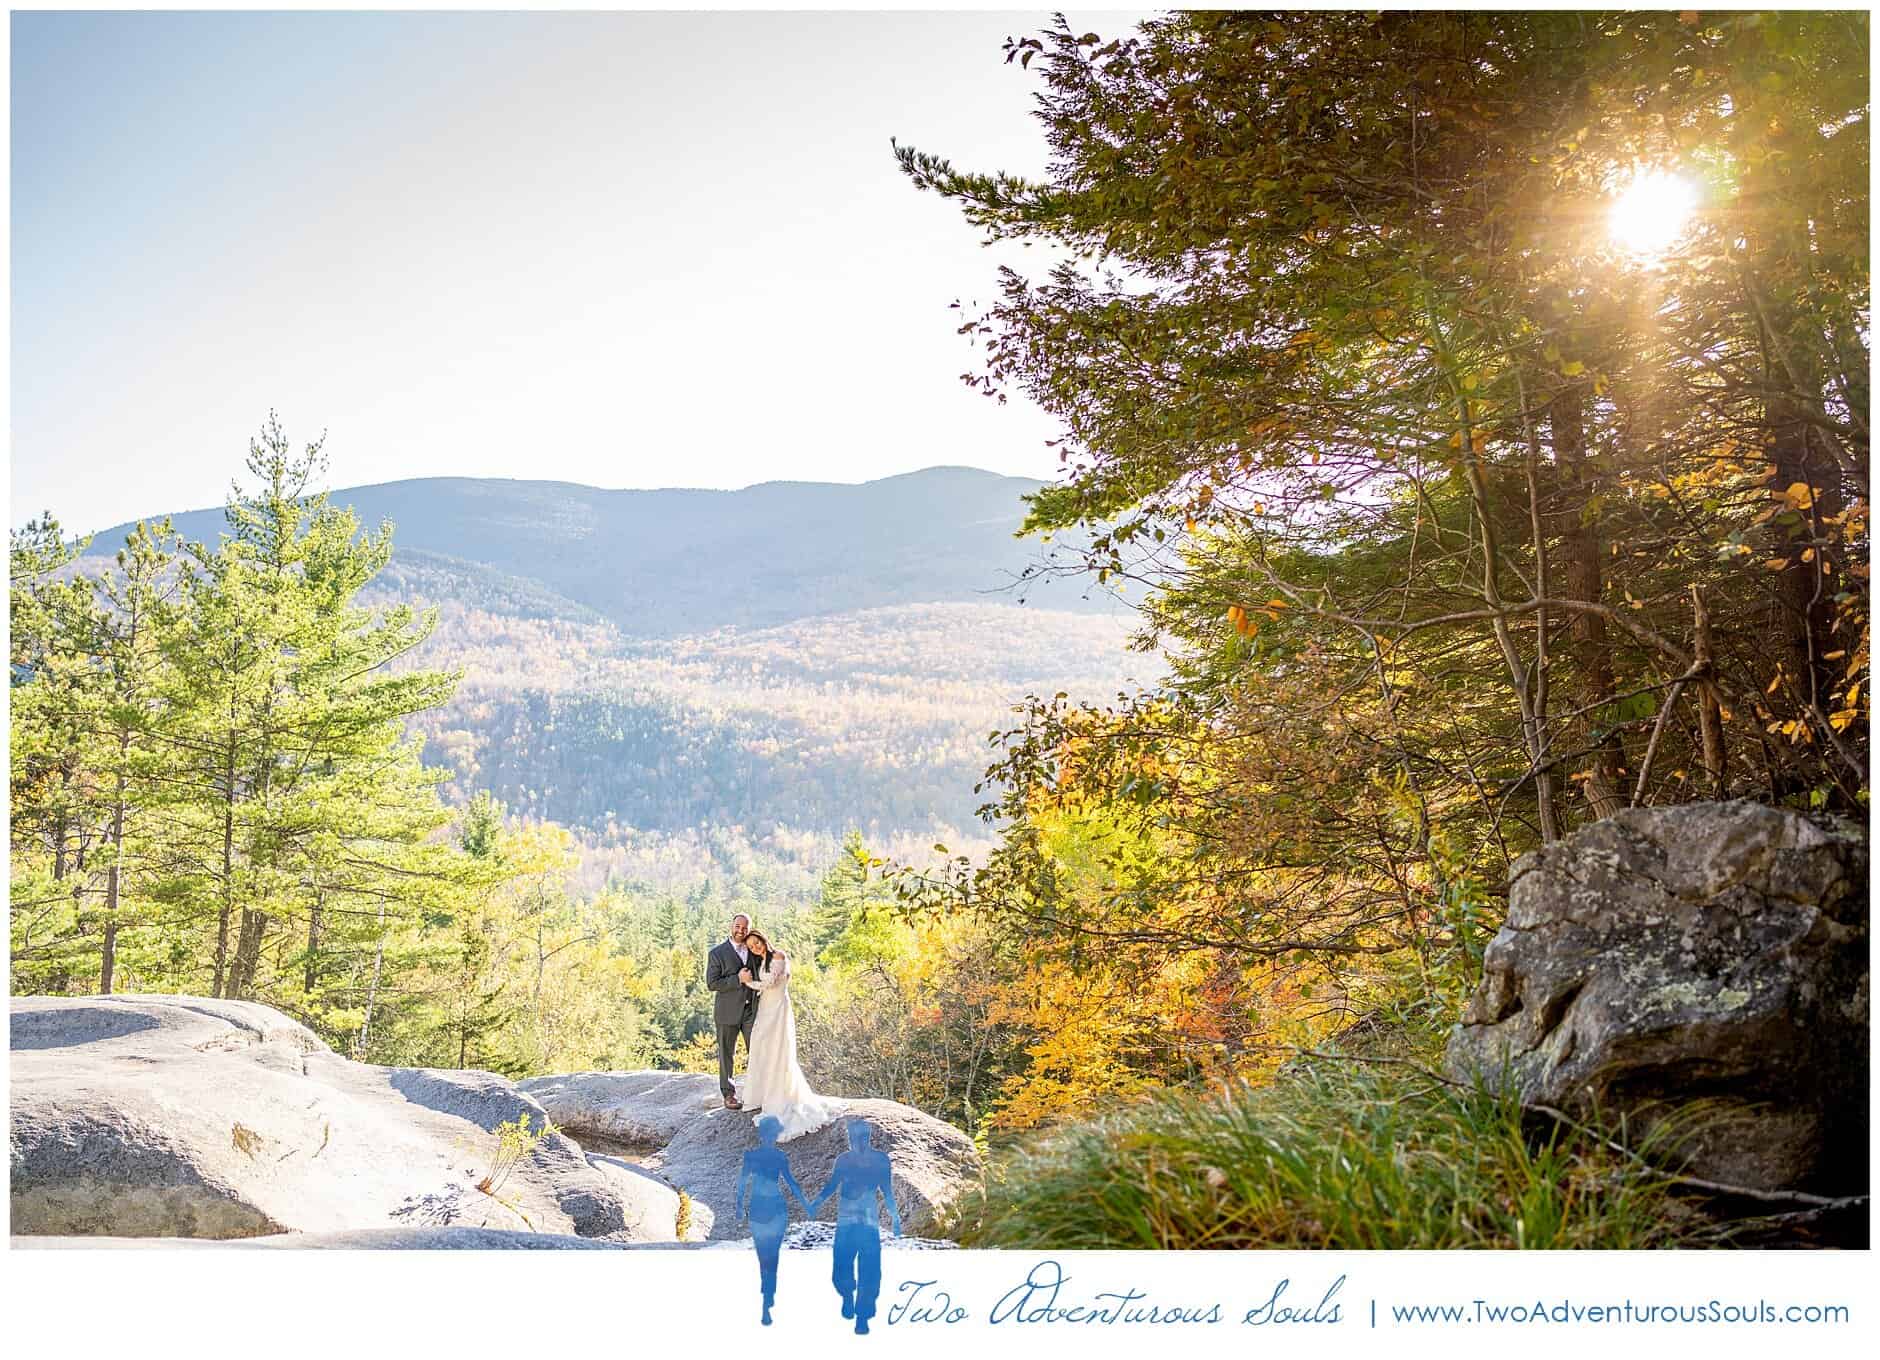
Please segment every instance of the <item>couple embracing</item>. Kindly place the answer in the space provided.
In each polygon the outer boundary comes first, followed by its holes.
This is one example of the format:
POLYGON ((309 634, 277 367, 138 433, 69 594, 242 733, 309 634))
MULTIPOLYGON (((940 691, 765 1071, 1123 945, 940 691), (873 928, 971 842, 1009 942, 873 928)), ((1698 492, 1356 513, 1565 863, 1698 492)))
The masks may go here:
POLYGON ((718 1047, 720 1088, 726 1108, 764 1114, 779 1120, 778 1139, 784 1142, 823 1126, 837 1114, 837 1103, 818 1096, 808 1084, 798 1063, 794 1014, 788 988, 790 974, 788 958, 753 927, 747 915, 734 916, 728 938, 709 952, 705 983, 714 996, 714 1019, 718 1047), (746 1078, 741 1096, 733 1081, 734 1055, 740 1034, 746 1046, 746 1078))

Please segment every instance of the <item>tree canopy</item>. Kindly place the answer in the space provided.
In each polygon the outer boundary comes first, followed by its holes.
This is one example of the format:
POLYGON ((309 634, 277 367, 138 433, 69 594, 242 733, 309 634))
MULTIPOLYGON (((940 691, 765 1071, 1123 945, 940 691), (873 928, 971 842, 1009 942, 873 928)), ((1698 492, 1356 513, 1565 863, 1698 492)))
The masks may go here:
POLYGON ((1144 642, 1169 652, 1172 684, 1110 708, 1038 699, 990 774, 1004 839, 987 864, 901 879, 909 895, 991 914, 1031 937, 1087 942, 1152 988, 1197 952, 1221 961, 1234 1015, 1299 984, 1326 998, 1327 1024, 1351 1024, 1385 995, 1430 999, 1470 960, 1518 854, 1627 806, 1735 795, 1865 817, 1868 738, 1868 105, 1865 15, 1682 12, 1178 12, 1116 39, 1054 25, 1008 42, 1006 57, 1033 72, 1050 170, 1037 180, 961 169, 922 148, 895 148, 912 184, 951 200, 986 237, 1038 243, 1058 262, 1039 277, 1003 269, 997 301, 963 327, 984 353, 970 383, 995 396, 1019 390, 1061 421, 1061 480, 1031 498, 1031 532, 1092 536, 1079 569, 1146 587, 1144 642))

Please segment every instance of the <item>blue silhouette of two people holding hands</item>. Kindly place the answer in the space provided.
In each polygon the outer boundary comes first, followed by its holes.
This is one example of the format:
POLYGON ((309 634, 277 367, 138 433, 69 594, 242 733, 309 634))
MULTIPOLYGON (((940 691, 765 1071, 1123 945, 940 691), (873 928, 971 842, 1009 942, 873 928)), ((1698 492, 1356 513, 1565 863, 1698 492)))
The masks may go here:
POLYGON ((764 1116, 755 1127, 761 1144, 745 1154, 736 1203, 743 1213, 747 1186, 750 1190, 748 1218, 760 1265, 764 1325, 770 1325, 781 1246, 789 1218, 785 1186, 813 1217, 832 1194, 839 1194, 832 1280, 842 1299, 842 1316, 855 1318, 855 1333, 866 1334, 878 1298, 881 1280, 881 1245, 876 1195, 886 1204, 894 1236, 902 1232, 892 1187, 892 1166, 887 1154, 870 1146, 870 1127, 860 1118, 848 1121, 849 1150, 837 1158, 827 1185, 813 1201, 807 1199, 790 1170, 786 1156, 776 1141, 782 1125, 775 1117, 764 1116))

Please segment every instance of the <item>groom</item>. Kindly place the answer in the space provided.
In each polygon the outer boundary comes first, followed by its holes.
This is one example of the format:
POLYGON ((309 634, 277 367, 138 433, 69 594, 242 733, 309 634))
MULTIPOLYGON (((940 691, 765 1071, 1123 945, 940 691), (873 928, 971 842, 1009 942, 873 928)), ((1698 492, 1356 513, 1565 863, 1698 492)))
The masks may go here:
POLYGON ((744 984, 741 974, 750 964, 750 956, 745 942, 750 930, 750 918, 741 913, 733 917, 728 939, 715 946, 708 956, 706 968, 706 987, 715 994, 713 1009, 718 1046, 720 1086, 725 1108, 735 1110, 743 1108, 735 1092, 732 1076, 737 1043, 740 1033, 744 1039, 747 1067, 750 1055, 750 1036, 757 1006, 758 993, 744 984))

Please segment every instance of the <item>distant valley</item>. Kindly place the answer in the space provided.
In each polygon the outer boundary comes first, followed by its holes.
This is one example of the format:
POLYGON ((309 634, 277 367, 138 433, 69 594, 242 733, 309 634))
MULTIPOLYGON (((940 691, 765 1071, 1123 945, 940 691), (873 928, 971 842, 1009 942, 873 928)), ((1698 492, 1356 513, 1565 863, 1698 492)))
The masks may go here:
MULTIPOLYGON (((1154 670, 1154 659, 1125 649, 1134 616, 1080 579, 1047 580, 1021 593, 1012 586, 1042 549, 1013 535, 1025 511, 1020 496, 1040 484, 961 468, 941 468, 856 486, 776 482, 738 492, 608 491, 556 483, 432 479, 334 491, 370 527, 393 520, 395 556, 370 598, 437 605, 439 627, 412 665, 460 668, 465 678, 454 702, 418 721, 428 762, 449 768, 454 799, 486 787, 519 814, 566 824, 583 847, 582 879, 594 887, 610 879, 674 888, 710 877, 754 879, 757 891, 805 893, 851 827, 880 852, 921 855, 937 840, 968 851, 984 843, 973 786, 990 757, 988 739, 1029 691, 1104 699, 1154 670)), ((222 527, 220 510, 173 516, 185 536, 212 540, 222 527)), ((120 542, 127 525, 95 536, 95 555, 120 542)))

